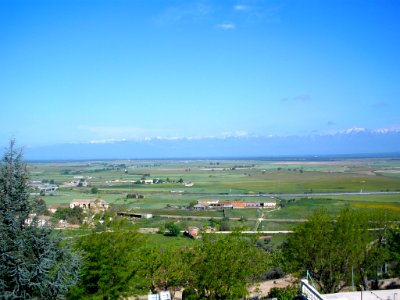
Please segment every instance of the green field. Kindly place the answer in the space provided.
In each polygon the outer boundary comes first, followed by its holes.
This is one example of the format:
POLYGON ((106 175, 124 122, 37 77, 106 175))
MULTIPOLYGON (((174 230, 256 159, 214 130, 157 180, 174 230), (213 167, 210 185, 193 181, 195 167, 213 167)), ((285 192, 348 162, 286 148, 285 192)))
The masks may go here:
MULTIPOLYGON (((31 180, 47 182, 51 181, 60 186, 56 194, 43 196, 48 206, 68 205, 73 199, 101 198, 107 201, 117 210, 128 210, 156 215, 174 215, 183 217, 175 220, 182 230, 190 226, 204 227, 208 225, 211 218, 238 218, 242 220, 228 220, 229 227, 235 229, 254 229, 257 224, 256 220, 263 215, 264 219, 278 219, 278 221, 263 221, 258 225, 258 230, 290 230, 296 225, 292 221, 304 220, 314 209, 323 208, 333 214, 347 205, 355 208, 370 209, 382 209, 387 211, 390 217, 396 219, 400 212, 400 194, 371 195, 361 194, 367 192, 389 192, 400 191, 400 159, 391 159, 342 159, 290 161, 244 160, 213 160, 109 161, 28 163, 31 180), (194 211, 187 208, 200 199, 237 200, 244 201, 277 202, 279 209, 272 210, 248 209, 240 209, 220 211, 194 211), (333 196, 316 196, 315 193, 332 193, 351 192, 354 195, 333 196), (73 181, 84 181, 86 186, 78 186, 62 187, 73 181), (151 184, 137 183, 142 179, 153 180, 159 183, 151 184), (139 199, 127 198, 127 194, 137 194, 143 197, 139 199), (258 194, 283 194, 278 197, 274 196, 261 196, 258 194), (292 197, 284 195, 291 193, 305 195, 292 197), (194 186, 184 186, 191 181, 194 186), (196 220, 196 216, 206 217, 196 220), (92 194, 93 187, 98 189, 92 194)), ((172 219, 156 217, 148 220, 134 220, 141 227, 162 227, 172 219)))

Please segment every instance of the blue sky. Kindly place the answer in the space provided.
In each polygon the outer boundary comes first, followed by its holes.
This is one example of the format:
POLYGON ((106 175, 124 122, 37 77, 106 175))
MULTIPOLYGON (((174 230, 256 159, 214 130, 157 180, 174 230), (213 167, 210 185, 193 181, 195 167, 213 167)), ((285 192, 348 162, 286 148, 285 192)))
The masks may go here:
POLYGON ((19 144, 29 146, 121 140, 140 140, 158 137, 167 139, 239 136, 286 136, 330 134, 354 128, 365 128, 371 130, 400 130, 400 2, 380 0, 268 1, 176 1, 72 0, 42 1, 0 0, 0 144, 6 144, 10 138, 16 138, 19 144))

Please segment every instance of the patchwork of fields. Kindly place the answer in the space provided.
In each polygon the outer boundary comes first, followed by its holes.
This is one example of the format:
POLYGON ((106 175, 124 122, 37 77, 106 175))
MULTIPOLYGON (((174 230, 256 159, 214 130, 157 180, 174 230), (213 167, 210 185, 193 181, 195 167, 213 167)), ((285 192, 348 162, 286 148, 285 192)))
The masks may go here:
POLYGON ((161 215, 177 216, 175 220, 182 230, 189 226, 201 226, 211 225, 224 219, 229 229, 289 230, 298 222, 303 221, 314 209, 325 208, 331 213, 335 213, 346 205, 356 208, 385 210, 390 218, 397 219, 400 211, 400 195, 394 192, 400 192, 400 159, 365 158, 361 159, 292 160, 208 160, 106 161, 70 162, 36 162, 28 163, 32 181, 53 182, 59 187, 54 196, 46 193, 43 197, 49 207, 69 204, 74 199, 97 198, 107 200, 115 210, 128 210, 140 213, 150 213, 157 216, 151 219, 134 221, 141 227, 159 227, 172 220, 166 217, 156 217, 161 215), (194 211, 190 208, 200 199, 233 200, 277 203, 276 209, 266 209, 256 208, 194 211), (367 195, 366 192, 385 192, 388 194, 367 195), (329 193, 350 193, 354 194, 336 195, 329 195, 329 193), (316 193, 328 193, 317 197, 316 193), (286 194, 298 194, 295 197, 286 194), (205 218, 195 218, 201 216, 205 218))

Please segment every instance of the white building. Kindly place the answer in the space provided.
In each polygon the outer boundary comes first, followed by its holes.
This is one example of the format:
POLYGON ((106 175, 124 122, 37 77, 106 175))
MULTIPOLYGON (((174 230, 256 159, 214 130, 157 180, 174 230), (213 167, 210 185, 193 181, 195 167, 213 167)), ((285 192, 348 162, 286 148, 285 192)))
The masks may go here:
POLYGON ((70 204, 70 208, 79 207, 85 210, 87 209, 98 210, 104 210, 108 209, 109 205, 107 202, 101 199, 74 199, 70 204))

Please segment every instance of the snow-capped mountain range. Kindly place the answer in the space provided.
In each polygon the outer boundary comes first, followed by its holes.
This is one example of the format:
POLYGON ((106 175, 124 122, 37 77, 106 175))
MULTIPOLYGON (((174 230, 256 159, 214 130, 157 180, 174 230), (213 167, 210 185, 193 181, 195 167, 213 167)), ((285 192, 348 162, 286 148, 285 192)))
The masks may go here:
POLYGON ((300 156, 327 155, 387 155, 391 154, 400 155, 400 129, 387 129, 369 130, 362 128, 353 128, 340 131, 322 134, 295 136, 254 136, 242 134, 238 136, 182 138, 164 138, 158 137, 139 140, 119 140, 113 139, 93 141, 86 143, 67 144, 39 147, 25 147, 25 157, 29 160, 73 160, 96 159, 157 159, 180 158, 234 158, 300 156))

